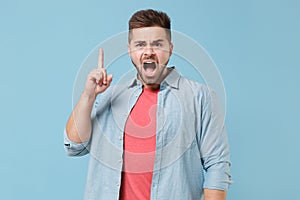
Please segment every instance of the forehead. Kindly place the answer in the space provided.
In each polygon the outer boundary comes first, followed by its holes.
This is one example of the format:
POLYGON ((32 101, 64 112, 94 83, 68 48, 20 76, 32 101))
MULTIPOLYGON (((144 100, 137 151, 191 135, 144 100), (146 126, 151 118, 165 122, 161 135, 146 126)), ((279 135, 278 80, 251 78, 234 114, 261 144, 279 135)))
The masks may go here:
POLYGON ((167 39, 167 35, 165 29, 161 27, 142 27, 144 28, 140 28, 132 29, 130 35, 131 33, 131 40, 136 41, 152 41, 162 39, 167 39))

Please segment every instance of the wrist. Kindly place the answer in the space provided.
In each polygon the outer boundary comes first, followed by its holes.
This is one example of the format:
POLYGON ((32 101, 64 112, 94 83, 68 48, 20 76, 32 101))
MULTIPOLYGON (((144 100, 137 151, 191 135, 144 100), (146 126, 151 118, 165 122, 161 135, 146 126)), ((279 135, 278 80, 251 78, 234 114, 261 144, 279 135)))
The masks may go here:
POLYGON ((81 96, 81 99, 85 101, 85 102, 89 102, 94 103, 95 99, 96 99, 96 95, 94 95, 87 93, 84 91, 81 96))

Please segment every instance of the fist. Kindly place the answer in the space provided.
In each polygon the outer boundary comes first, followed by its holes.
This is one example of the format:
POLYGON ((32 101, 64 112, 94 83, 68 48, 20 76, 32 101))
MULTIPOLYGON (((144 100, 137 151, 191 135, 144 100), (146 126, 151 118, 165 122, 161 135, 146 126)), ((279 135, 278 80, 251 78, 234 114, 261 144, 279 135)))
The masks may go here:
POLYGON ((112 80, 113 75, 107 75, 106 69, 104 67, 104 53, 102 49, 99 50, 98 64, 97 68, 92 70, 88 75, 86 81, 84 92, 84 93, 90 97, 95 98, 98 94, 103 92, 109 87, 112 80))

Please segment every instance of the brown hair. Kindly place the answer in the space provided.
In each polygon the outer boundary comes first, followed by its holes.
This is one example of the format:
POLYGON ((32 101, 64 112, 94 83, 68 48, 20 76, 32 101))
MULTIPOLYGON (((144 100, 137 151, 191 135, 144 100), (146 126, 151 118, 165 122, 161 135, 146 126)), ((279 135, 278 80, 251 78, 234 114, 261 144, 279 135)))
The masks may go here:
POLYGON ((129 35, 128 40, 130 43, 130 38, 131 30, 136 28, 151 27, 156 27, 154 26, 165 28, 168 38, 171 42, 171 33, 170 28, 171 30, 171 24, 169 16, 165 13, 163 12, 150 9, 146 9, 148 10, 140 10, 133 14, 129 21, 129 35))

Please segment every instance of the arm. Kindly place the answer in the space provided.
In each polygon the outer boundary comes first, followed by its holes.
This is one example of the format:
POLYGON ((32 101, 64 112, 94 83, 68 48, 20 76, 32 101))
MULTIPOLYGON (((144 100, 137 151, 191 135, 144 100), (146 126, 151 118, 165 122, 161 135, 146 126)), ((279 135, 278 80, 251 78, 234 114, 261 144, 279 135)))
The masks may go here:
POLYGON ((91 117, 90 117, 92 109, 94 102, 95 99, 84 92, 83 92, 78 103, 73 110, 67 122, 66 127, 66 132, 68 137, 72 142, 79 143, 85 142, 89 140, 91 133, 92 126, 91 123, 91 117))
POLYGON ((205 97, 202 115, 202 120, 201 147, 201 157, 204 170, 204 184, 203 184, 205 200, 213 200, 226 199, 226 192, 232 182, 230 172, 230 160, 229 147, 228 140, 224 124, 224 117, 215 92, 214 92, 209 89, 205 97))
POLYGON ((91 113, 93 106, 95 100, 98 94, 104 92, 109 86, 112 80, 112 75, 107 75, 104 67, 103 66, 103 51, 101 48, 99 52, 98 67, 91 71, 87 77, 84 90, 77 104, 73 110, 67 122, 66 127, 66 132, 68 137, 71 141, 76 143, 80 143, 88 141, 91 135, 92 126, 91 123, 91 113))
POLYGON ((216 190, 208 189, 204 189, 204 200, 226 200, 226 191, 222 190, 216 190))

